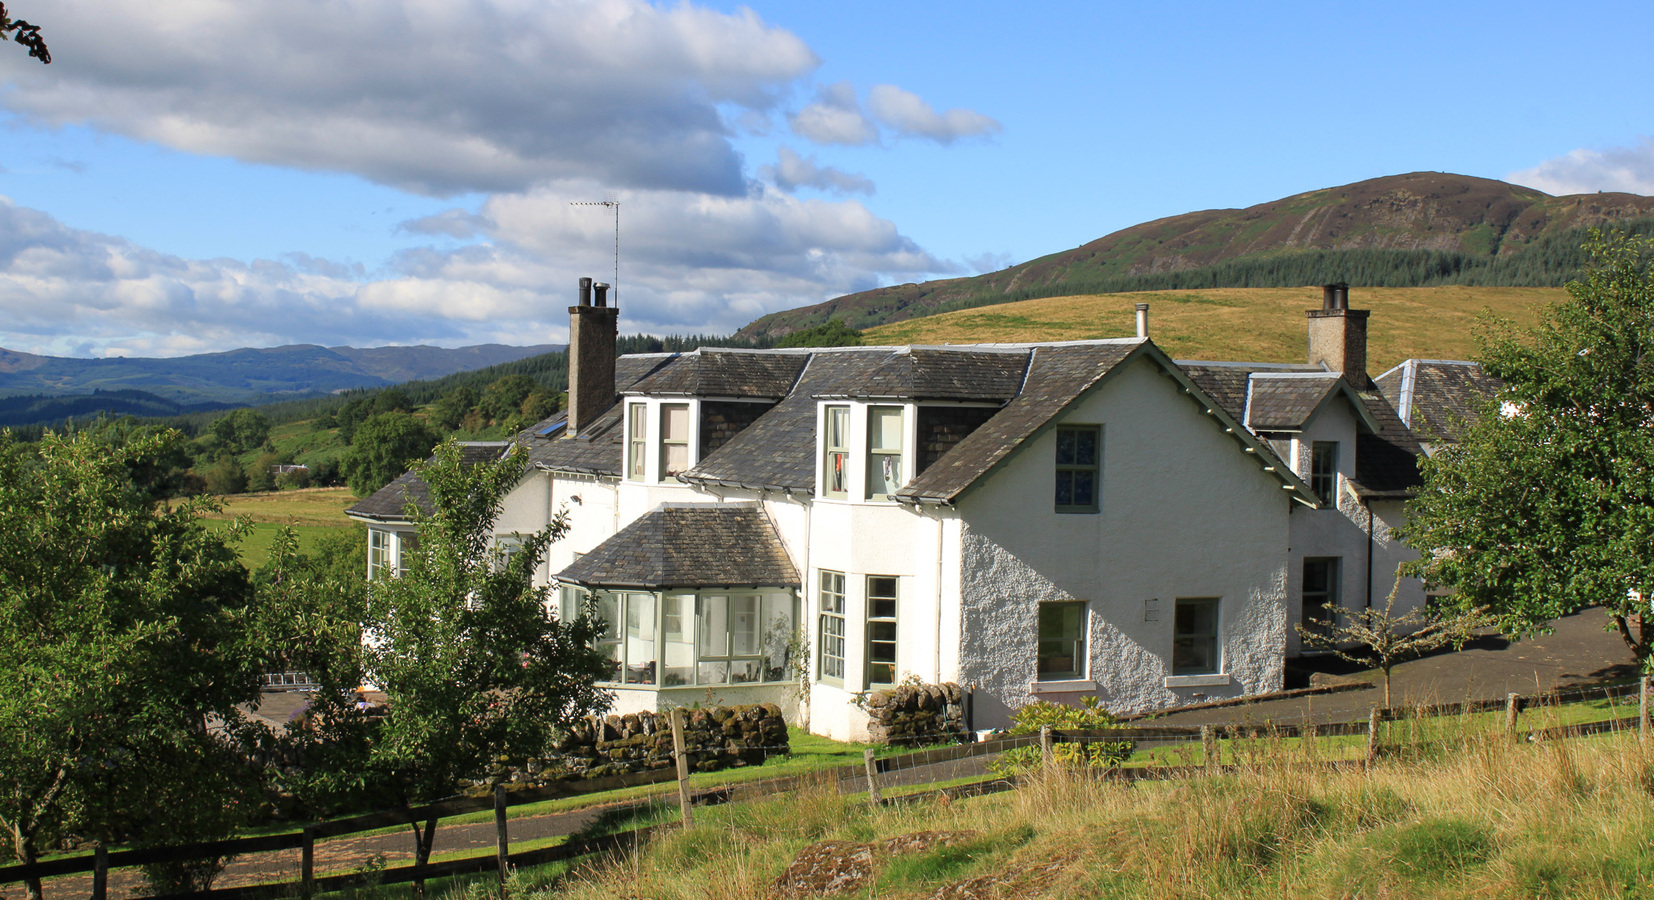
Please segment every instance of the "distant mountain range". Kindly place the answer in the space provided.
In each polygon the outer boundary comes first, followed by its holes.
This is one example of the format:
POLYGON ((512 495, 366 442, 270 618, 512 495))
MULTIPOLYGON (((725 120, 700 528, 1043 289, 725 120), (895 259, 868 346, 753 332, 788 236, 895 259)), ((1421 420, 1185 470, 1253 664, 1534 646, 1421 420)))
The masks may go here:
POLYGON ((1411 173, 1314 191, 1246 208, 1198 211, 1133 226, 1072 249, 984 275, 880 288, 762 317, 740 330, 743 338, 774 338, 837 318, 858 329, 952 310, 1037 297, 1152 289, 1283 286, 1343 280, 1363 286, 1413 286, 1447 283, 1522 285, 1560 284, 1578 255, 1582 229, 1654 216, 1654 197, 1615 192, 1554 197, 1542 192, 1494 180, 1442 173, 1411 173))
POLYGON ((0 348, 0 425, 24 425, 106 413, 113 415, 163 416, 328 394, 354 388, 374 388, 479 369, 564 349, 563 345, 512 346, 487 344, 450 349, 426 346, 364 348, 293 345, 263 349, 252 348, 171 358, 121 358, 87 359, 42 356, 0 348))

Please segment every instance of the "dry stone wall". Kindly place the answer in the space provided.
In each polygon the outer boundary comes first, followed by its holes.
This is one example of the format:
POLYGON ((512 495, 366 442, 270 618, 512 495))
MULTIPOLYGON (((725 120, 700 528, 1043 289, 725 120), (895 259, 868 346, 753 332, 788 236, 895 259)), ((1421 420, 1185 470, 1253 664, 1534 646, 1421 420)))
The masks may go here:
POLYGON ((863 704, 869 715, 868 738, 873 742, 901 746, 913 746, 965 739, 964 692, 957 683, 946 683, 938 685, 903 685, 870 693, 863 704))
MULTIPOLYGON (((509 772, 496 772, 494 778, 516 782, 542 783, 580 778, 595 778, 651 771, 675 766, 670 712, 641 712, 584 720, 560 737, 548 756, 511 767, 509 772)), ((785 718, 775 704, 754 704, 685 710, 685 737, 692 771, 702 772, 760 764, 771 756, 789 753, 785 718)))

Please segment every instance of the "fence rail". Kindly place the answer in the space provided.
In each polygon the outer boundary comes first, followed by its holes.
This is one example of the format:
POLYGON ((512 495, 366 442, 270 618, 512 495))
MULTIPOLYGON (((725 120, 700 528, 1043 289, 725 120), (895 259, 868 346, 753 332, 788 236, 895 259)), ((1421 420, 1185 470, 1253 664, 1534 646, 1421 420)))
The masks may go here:
MULTIPOLYGON (((95 900, 101 900, 108 870, 159 863, 297 849, 304 851, 300 881, 215 889, 190 896, 229 900, 255 900, 344 889, 373 881, 390 884, 490 871, 558 862, 596 853, 629 849, 664 826, 656 826, 533 850, 510 853, 505 812, 513 806, 676 782, 687 823, 694 807, 748 801, 787 792, 817 781, 864 781, 871 800, 884 805, 939 795, 976 796, 1012 789, 1014 779, 992 778, 941 789, 881 797, 881 781, 892 773, 995 755, 1036 746, 1049 764, 1056 744, 1125 741, 1136 743, 1202 743, 1203 764, 1103 769, 1097 776, 1128 781, 1180 778, 1217 769, 1217 741, 1249 738, 1366 735, 1370 755, 1376 751, 1380 723, 1506 710, 1505 728, 1521 738, 1517 723, 1520 711, 1541 704, 1553 705, 1577 700, 1638 698, 1638 715, 1532 730, 1525 736, 1532 740, 1562 739, 1633 729, 1647 737, 1649 678, 1639 684, 1573 689, 1523 697, 1512 693, 1503 699, 1416 707, 1374 708, 1366 721, 1297 725, 1134 726, 1087 729, 1043 729, 1041 733, 1002 736, 972 743, 876 758, 870 750, 864 763, 697 790, 689 788, 687 765, 635 774, 557 783, 507 792, 501 787, 490 797, 456 797, 434 803, 317 822, 295 832, 176 846, 133 849, 0 867, 0 884, 93 872, 95 900), (314 876, 314 841, 488 810, 495 809, 500 841, 496 854, 390 868, 375 872, 314 876)), ((680 728, 674 731, 676 757, 685 761, 694 753, 683 745, 680 728)))

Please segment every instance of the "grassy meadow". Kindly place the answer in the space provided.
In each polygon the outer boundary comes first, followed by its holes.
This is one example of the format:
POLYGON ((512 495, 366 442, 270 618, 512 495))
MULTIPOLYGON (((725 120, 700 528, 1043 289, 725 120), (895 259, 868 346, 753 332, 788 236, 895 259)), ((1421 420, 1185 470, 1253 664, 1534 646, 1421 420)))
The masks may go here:
POLYGON ((355 527, 343 511, 357 499, 347 487, 328 487, 231 495, 220 499, 223 505, 222 511, 207 514, 205 518, 227 522, 234 518, 244 519, 253 527, 236 548, 244 565, 256 570, 267 559, 273 542, 281 526, 291 526, 297 535, 300 552, 309 552, 323 536, 355 527))
POLYGON ((658 838, 644 853, 566 876, 546 898, 761 898, 775 895, 771 885, 798 852, 818 840, 873 843, 922 832, 953 832, 954 843, 913 854, 876 856, 871 882, 842 896, 896 900, 931 898, 1277 898, 1633 898, 1654 896, 1654 752, 1627 734, 1536 744, 1515 744, 1498 731, 1466 727, 1441 740, 1393 750, 1371 766, 1317 767, 1313 747, 1258 744, 1244 763, 1226 774, 1170 782, 1106 783, 1070 771, 1032 777, 1010 794, 874 808, 825 786, 777 800, 697 811, 695 827, 658 838))
MULTIPOLYGON (((1135 303, 1150 303, 1149 335, 1174 358, 1279 362, 1304 362, 1306 326, 1304 311, 1321 307, 1321 289, 1311 288, 1242 288, 1141 292, 1045 298, 959 311, 878 326, 862 333, 869 344, 925 344, 1044 341, 1126 337, 1135 335, 1135 303)), ((1564 289, 1448 286, 1421 288, 1351 288, 1351 306, 1373 311, 1369 323, 1369 371, 1376 376, 1406 358, 1472 359, 1476 351, 1475 331, 1478 317, 1486 310, 1526 327, 1535 321, 1537 308, 1565 297, 1564 289)))

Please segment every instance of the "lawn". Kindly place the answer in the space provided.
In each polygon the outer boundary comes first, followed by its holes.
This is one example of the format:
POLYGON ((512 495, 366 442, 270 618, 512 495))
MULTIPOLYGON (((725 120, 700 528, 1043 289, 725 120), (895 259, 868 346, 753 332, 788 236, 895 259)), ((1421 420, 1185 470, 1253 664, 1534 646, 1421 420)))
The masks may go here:
POLYGON ((237 548, 241 561, 250 569, 256 569, 267 560, 273 541, 282 526, 292 526, 298 539, 300 552, 309 552, 322 537, 357 528, 343 511, 357 500, 348 488, 311 488, 307 489, 234 495, 220 498, 224 506, 220 512, 206 514, 205 518, 222 521, 238 518, 251 523, 252 528, 237 548))

